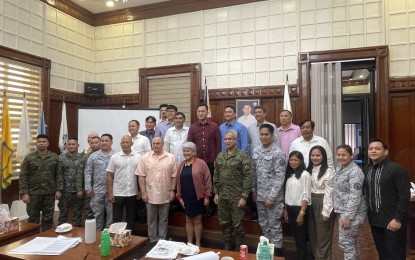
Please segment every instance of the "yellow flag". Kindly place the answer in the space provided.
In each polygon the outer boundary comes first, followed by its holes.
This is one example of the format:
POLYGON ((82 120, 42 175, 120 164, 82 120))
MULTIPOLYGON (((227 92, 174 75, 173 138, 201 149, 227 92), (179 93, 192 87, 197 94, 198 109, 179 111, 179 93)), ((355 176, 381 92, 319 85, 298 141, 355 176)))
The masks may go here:
POLYGON ((8 187, 11 183, 11 179, 10 179, 12 172, 12 160, 13 148, 12 141, 11 128, 9 114, 9 110, 8 101, 6 97, 4 100, 3 112, 2 125, 2 183, 2 188, 4 189, 8 187))

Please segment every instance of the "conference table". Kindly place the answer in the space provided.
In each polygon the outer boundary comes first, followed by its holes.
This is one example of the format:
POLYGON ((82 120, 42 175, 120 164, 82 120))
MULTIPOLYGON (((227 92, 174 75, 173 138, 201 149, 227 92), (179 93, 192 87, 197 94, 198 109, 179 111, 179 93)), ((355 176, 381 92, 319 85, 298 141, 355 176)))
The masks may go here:
POLYGON ((40 231, 40 225, 38 224, 32 223, 25 221, 20 221, 19 224, 19 229, 17 230, 6 232, 2 234, 0 234, 0 246, 3 246, 19 240, 26 237, 38 234, 40 231))
MULTIPOLYGON (((201 247, 200 249, 200 253, 207 252, 211 251, 219 253, 219 259, 226 256, 231 257, 235 260, 239 260, 240 258, 239 252, 235 251, 231 251, 221 250, 209 248, 201 247)), ((247 254, 246 259, 249 260, 256 260, 256 254, 247 254)), ((283 260, 286 258, 282 257, 278 257, 274 256, 273 260, 283 260)))
MULTIPOLYGON (((9 254, 8 252, 30 241, 36 237, 56 237, 60 234, 56 233, 52 228, 50 230, 34 235, 25 238, 1 247, 0 248, 0 259, 17 259, 40 260, 48 259, 69 260, 76 260, 115 259, 133 259, 137 251, 139 251, 149 243, 147 237, 131 236, 131 244, 125 247, 111 247, 110 256, 101 258, 99 246, 101 232, 97 232, 97 241, 92 244, 86 244, 82 242, 75 247, 68 250, 61 255, 57 256, 37 255, 31 255, 9 254)), ((71 231, 61 234, 68 237, 80 237, 84 240, 84 228, 74 227, 71 231)))

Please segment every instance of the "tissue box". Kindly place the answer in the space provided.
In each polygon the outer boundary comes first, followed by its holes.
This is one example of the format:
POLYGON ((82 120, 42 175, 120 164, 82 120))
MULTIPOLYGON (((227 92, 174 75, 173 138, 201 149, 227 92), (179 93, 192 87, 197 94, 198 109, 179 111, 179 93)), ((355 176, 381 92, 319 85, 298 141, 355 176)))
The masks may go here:
MULTIPOLYGON (((271 259, 273 259, 274 253, 274 245, 273 243, 269 243, 268 246, 268 247, 270 251, 271 259)), ((261 245, 259 241, 257 248, 256 255, 256 259, 259 260, 260 245, 261 245)))
POLYGON ((8 220, 4 221, 2 225, 0 225, 0 229, 2 229, 0 233, 14 231, 19 230, 19 218, 15 217, 8 220))
POLYGON ((124 247, 130 244, 131 242, 131 230, 125 229, 127 230, 120 231, 122 232, 112 231, 110 228, 109 232, 110 236, 111 246, 120 247, 124 247))

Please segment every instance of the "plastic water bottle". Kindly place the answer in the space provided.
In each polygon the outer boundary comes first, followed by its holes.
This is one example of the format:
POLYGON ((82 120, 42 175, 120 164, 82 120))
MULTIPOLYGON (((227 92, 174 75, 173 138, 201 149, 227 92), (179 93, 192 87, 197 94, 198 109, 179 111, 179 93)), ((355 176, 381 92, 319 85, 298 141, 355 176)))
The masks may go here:
POLYGON ((107 229, 104 229, 101 235, 101 241, 100 248, 101 256, 109 256, 110 252, 110 244, 111 246, 110 237, 107 229))
POLYGON ((263 244, 261 245, 260 246, 259 260, 271 260, 271 258, 270 251, 268 246, 267 241, 263 241, 263 244))
POLYGON ((96 220, 94 219, 86 219, 85 222, 85 240, 84 240, 86 244, 91 244, 96 242, 96 220))

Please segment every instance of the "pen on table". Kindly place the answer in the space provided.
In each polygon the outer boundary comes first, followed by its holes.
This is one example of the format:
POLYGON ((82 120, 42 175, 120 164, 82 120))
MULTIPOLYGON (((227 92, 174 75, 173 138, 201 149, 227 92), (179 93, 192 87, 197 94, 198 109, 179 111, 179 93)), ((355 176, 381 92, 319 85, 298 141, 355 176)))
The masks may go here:
POLYGON ((88 251, 84 257, 84 260, 86 260, 89 254, 89 253, 88 251))

